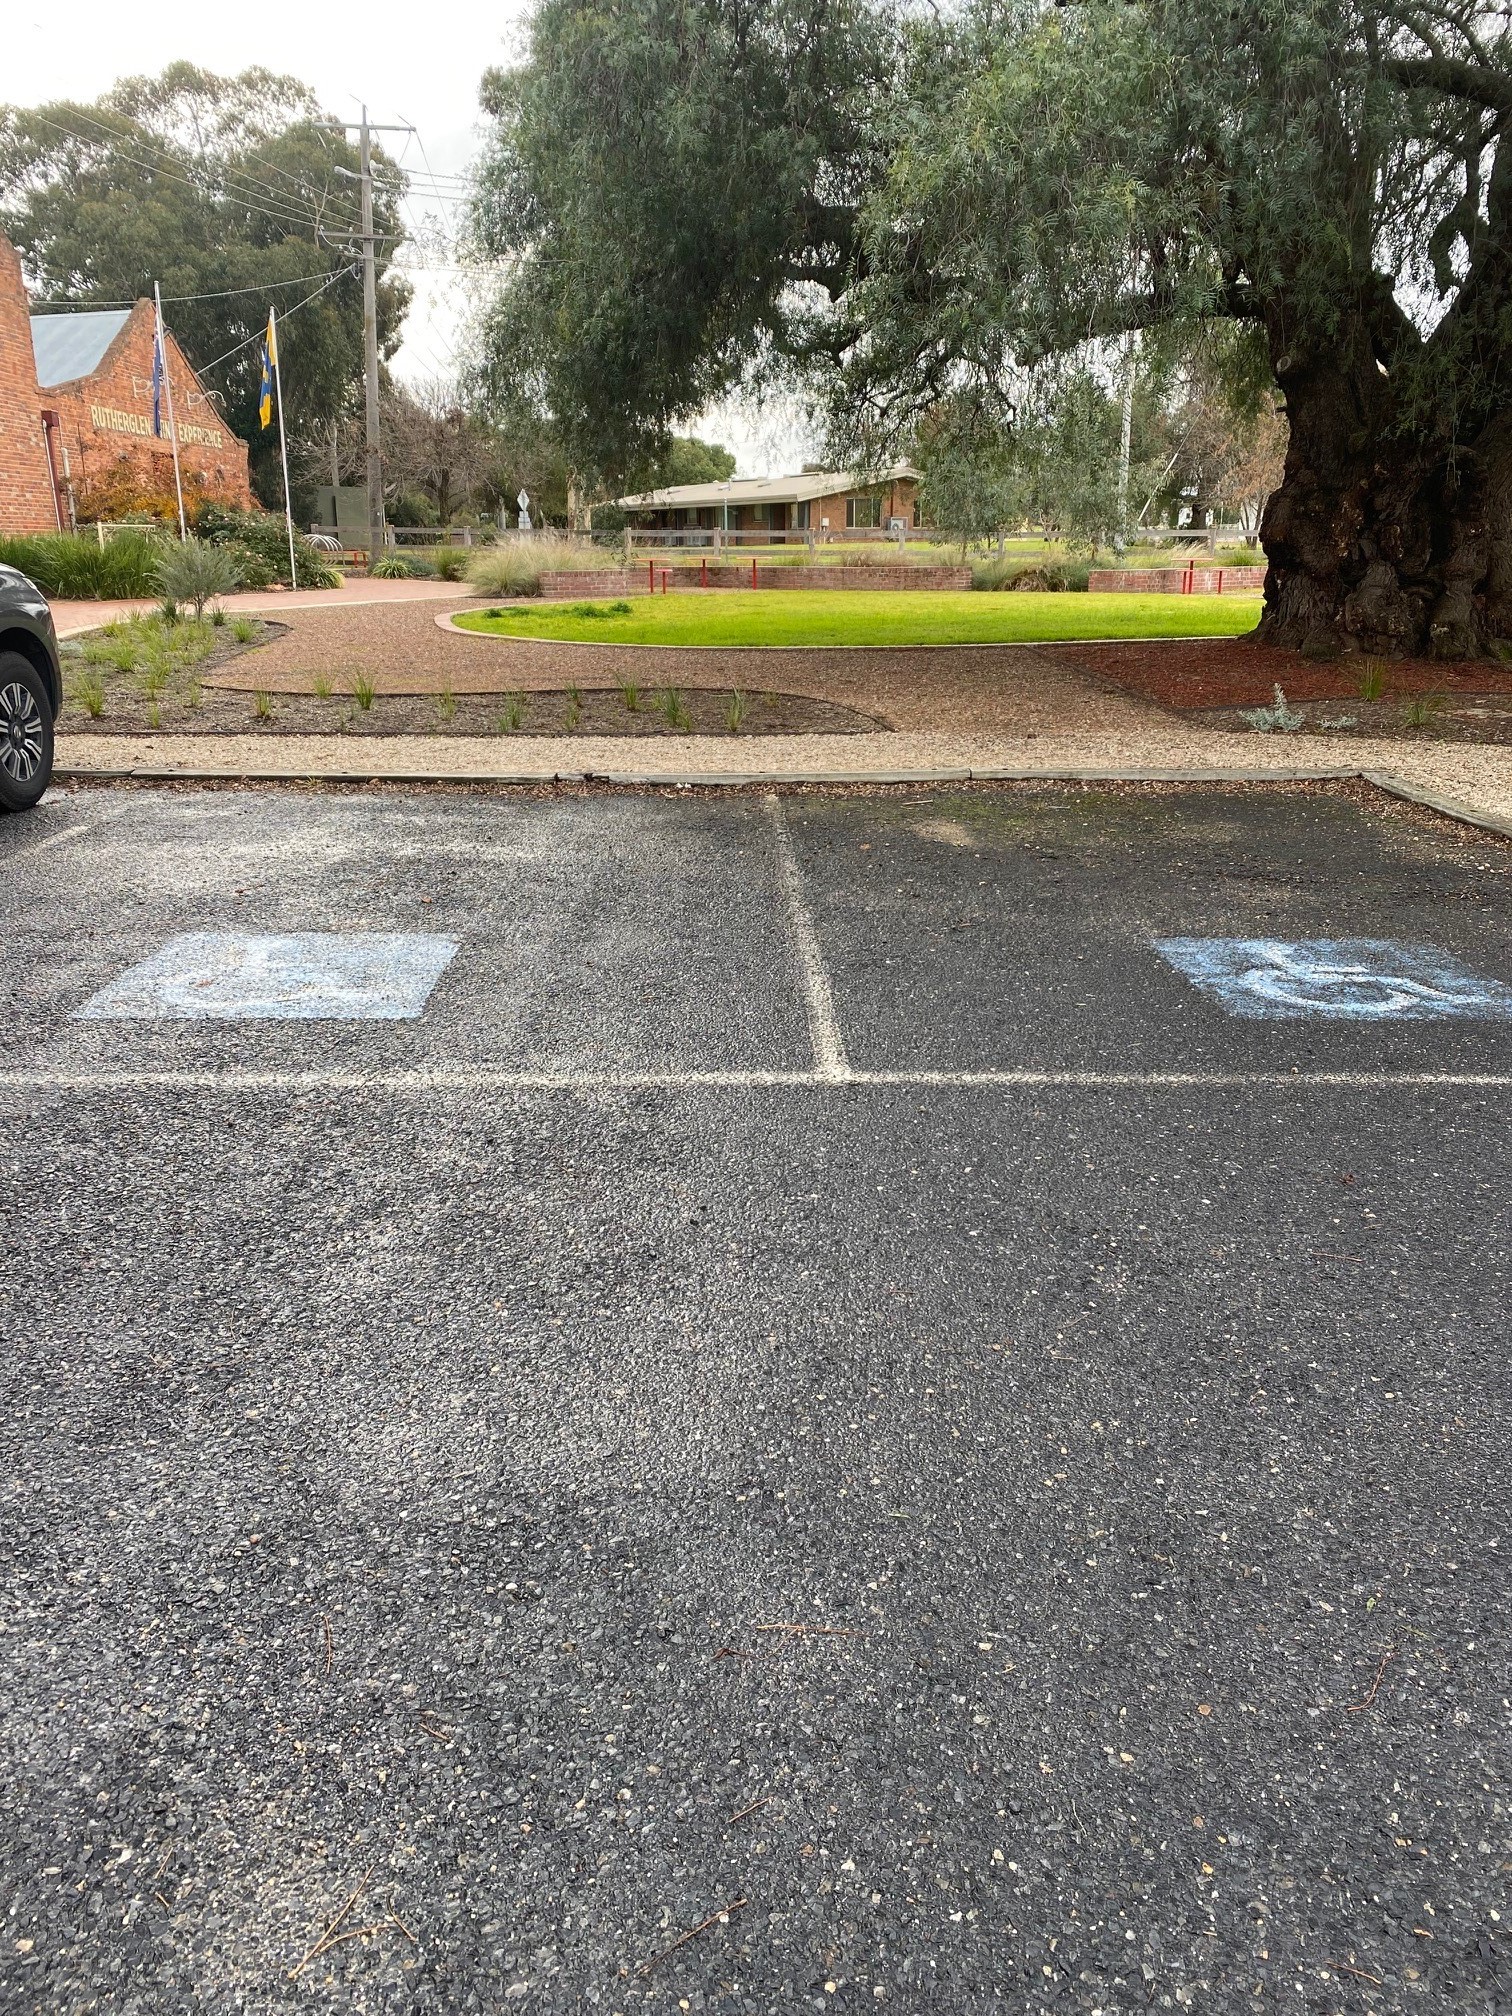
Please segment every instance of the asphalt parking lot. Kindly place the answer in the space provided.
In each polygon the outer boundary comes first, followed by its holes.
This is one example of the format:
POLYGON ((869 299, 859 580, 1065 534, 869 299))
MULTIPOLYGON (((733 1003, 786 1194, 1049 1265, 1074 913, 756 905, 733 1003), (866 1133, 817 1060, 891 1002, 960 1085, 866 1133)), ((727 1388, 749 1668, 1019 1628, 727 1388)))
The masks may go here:
POLYGON ((0 2002, 34 2010, 675 2011, 1505 2010, 1508 1894, 1508 1124, 1512 1085, 1512 847, 1348 792, 1044 788, 1033 791, 636 797, 94 791, 0 826, 0 1556, 3 1560, 0 2002))

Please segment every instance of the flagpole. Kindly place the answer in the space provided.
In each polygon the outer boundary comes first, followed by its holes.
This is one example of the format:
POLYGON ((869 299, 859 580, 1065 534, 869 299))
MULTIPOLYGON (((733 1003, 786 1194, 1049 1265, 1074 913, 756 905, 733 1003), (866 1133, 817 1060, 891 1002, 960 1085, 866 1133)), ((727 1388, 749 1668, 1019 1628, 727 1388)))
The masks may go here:
POLYGON ((272 359, 279 425, 281 458, 292 589, 297 588, 297 575, 287 461, 287 455, 281 383, 281 357, 277 342, 273 310, 270 306, 269 315, 269 329, 272 334, 272 359))
POLYGON ((162 369, 164 386, 166 391, 178 513, 181 540, 188 540, 180 469, 179 450, 170 373, 168 363, 159 282, 154 281, 154 297, 156 313, 156 337, 162 369))

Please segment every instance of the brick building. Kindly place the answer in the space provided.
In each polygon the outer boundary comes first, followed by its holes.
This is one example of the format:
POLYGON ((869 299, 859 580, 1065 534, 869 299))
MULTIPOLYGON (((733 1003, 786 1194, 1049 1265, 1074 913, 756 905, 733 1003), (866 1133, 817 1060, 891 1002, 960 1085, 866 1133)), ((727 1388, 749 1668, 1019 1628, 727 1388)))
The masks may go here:
POLYGON ((616 500, 634 523, 649 529, 814 536, 816 540, 843 539, 847 533, 918 529, 918 473, 908 464, 900 464, 872 481, 844 472, 808 470, 796 476, 673 486, 616 500))
MULTIPOLYGON (((174 490, 172 452, 164 403, 162 437, 154 435, 152 418, 153 304, 142 298, 131 309, 30 312, 18 255, 0 237, 0 532, 66 529, 94 495, 170 496, 174 490)), ((233 505, 250 505, 246 444, 229 429, 168 330, 165 343, 186 496, 203 494, 233 505)))

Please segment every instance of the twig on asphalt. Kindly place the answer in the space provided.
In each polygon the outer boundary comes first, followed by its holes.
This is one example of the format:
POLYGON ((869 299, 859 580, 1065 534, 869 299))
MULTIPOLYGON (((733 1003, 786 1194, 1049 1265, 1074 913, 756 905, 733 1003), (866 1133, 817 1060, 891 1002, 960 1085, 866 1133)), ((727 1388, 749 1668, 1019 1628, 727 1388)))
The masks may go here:
POLYGON ((1360 1968, 1344 1963, 1329 1961, 1324 1963, 1331 1971, 1361 1979, 1375 1986, 1383 1985, 1381 1978, 1360 1968))
POLYGON ((676 1940, 668 1948, 641 1964, 638 1970, 643 1978, 649 1976, 654 1968, 684 1946, 717 1924, 728 1922, 730 1915, 747 1905, 748 1899, 742 1896, 725 1905, 676 1940))
POLYGON ((394 1925, 412 1945, 418 1946, 418 1941, 410 1929, 399 1916, 391 1895, 389 1911, 391 1921, 394 1925))
POLYGON ((770 1802, 771 1795, 764 1795, 750 1805, 733 1815, 727 1824, 733 1825, 749 1816, 770 1802))
POLYGON ((1398 1656, 1398 1646, 1393 1642, 1384 1652, 1368 1690, 1362 1699, 1352 1704, 1346 1704, 1345 1712, 1353 1713, 1362 1712, 1369 1709, 1376 1699, 1389 1664, 1398 1656))
POLYGON ((324 1674, 328 1677, 333 1670, 334 1656, 334 1645, 332 1629, 329 1616, 322 1616, 324 1640, 324 1674))
POLYGON ((298 1978, 310 1961, 319 1956, 333 1940, 333 1936, 366 1888, 377 1862, 373 1862, 369 1867, 356 1888, 320 1937, 286 1977, 291 1980, 298 1978))
POLYGON ((777 1622, 753 1626, 756 1631, 762 1633, 785 1633, 799 1635, 838 1636, 849 1636, 858 1635, 854 1630, 841 1627, 830 1627, 798 1622, 777 1622))

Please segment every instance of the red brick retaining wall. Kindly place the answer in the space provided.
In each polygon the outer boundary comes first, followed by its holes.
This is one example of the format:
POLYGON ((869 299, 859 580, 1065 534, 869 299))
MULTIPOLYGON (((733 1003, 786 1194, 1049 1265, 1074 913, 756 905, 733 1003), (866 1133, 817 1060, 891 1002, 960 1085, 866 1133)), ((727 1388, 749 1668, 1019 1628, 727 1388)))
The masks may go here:
POLYGON ((1177 568, 1142 568, 1093 570, 1088 577, 1088 592, 1187 593, 1205 594, 1224 593, 1257 593, 1263 589, 1267 571, 1264 565, 1219 566, 1208 564, 1177 568))
MULTIPOLYGON (((664 576, 668 593, 712 589, 955 590, 970 589, 970 567, 890 565, 788 567, 765 565, 757 560, 753 582, 752 564, 709 564, 706 569, 696 566, 654 565, 654 592, 662 593, 664 576)), ((568 600, 643 595, 652 591, 652 563, 637 568, 542 574, 540 592, 544 599, 568 600)))

